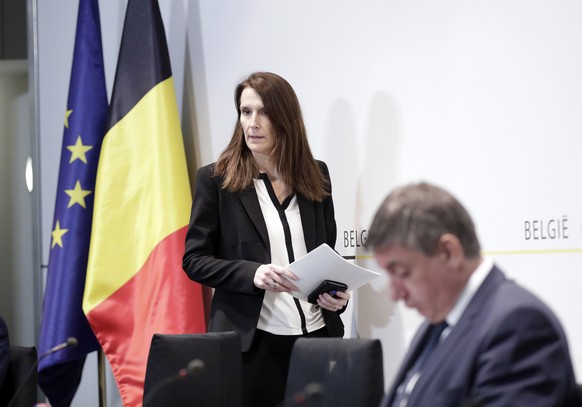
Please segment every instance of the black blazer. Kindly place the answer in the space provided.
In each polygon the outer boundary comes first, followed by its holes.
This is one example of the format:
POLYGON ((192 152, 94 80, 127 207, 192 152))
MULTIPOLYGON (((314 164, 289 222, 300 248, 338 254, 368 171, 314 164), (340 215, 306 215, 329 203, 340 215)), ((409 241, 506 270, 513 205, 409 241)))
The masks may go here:
MULTIPOLYGON (((265 290, 257 288, 252 281, 259 265, 270 263, 270 246, 267 229, 255 189, 251 188, 235 194, 222 189, 223 178, 213 176, 214 163, 198 169, 189 227, 186 237, 185 252, 183 259, 183 268, 190 279, 215 289, 212 302, 208 332, 235 331, 240 332, 243 352, 250 348, 258 321, 265 290)), ((325 243, 334 248, 337 232, 331 195, 321 202, 313 202, 298 194, 298 202, 307 252, 325 243)), ((344 327, 338 313, 322 310, 329 336, 343 337, 344 327)), ((329 181, 329 172, 325 163, 317 161, 322 172, 329 181)))

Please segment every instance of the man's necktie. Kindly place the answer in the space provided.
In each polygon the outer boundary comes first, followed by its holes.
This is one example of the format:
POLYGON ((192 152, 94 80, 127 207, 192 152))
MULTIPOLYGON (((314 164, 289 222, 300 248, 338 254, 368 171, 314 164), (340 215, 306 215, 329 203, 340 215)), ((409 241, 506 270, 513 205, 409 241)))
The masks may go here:
POLYGON ((446 320, 441 323, 430 325, 427 332, 427 338, 414 363, 405 376, 398 388, 393 402, 391 407, 403 407, 407 405, 408 398, 410 395, 414 386, 419 378, 425 363, 431 353, 438 344, 441 334, 447 326, 446 320))

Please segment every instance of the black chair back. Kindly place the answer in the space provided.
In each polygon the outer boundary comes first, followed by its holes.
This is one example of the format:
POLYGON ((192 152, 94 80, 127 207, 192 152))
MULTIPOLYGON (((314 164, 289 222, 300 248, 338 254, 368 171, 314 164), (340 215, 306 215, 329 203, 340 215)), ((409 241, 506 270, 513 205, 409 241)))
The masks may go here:
POLYGON ((235 332, 216 332, 218 333, 169 335, 155 334, 152 338, 145 375, 143 407, 159 406, 186 407, 196 406, 203 407, 240 407, 242 396, 242 366, 240 336, 235 332))
POLYGON ((37 351, 35 347, 25 347, 10 345, 10 364, 3 383, 0 389, 0 406, 23 407, 29 407, 34 406, 37 402, 38 397, 37 382, 38 384, 36 367, 37 363, 37 351), (18 394, 16 399, 12 400, 17 390, 18 394))
POLYGON ((299 338, 293 347, 286 390, 285 406, 301 405, 306 406, 378 406, 384 394, 384 382, 382 348, 380 340, 366 339, 318 338, 299 338))

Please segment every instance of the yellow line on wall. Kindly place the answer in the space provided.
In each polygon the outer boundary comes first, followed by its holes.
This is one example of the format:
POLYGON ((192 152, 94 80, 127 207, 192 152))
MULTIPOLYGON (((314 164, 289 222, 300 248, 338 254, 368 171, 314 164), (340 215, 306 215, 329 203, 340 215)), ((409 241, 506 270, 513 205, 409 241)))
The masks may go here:
POLYGON ((536 254, 567 254, 582 253, 582 248, 573 248, 569 249, 548 249, 516 250, 502 250, 484 251, 483 254, 486 255, 513 255, 536 254))
MULTIPOLYGON (((582 248, 573 248, 569 249, 542 249, 520 250, 494 250, 486 251, 482 252, 483 255, 494 256, 524 255, 552 254, 582 254, 582 248)), ((353 256, 342 256, 348 260, 369 260, 375 257, 372 255, 357 255, 353 256)))

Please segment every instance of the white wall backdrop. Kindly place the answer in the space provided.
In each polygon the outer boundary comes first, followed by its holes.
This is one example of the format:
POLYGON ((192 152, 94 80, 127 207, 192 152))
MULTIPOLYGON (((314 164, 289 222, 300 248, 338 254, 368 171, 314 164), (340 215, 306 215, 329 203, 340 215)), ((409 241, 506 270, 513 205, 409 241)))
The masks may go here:
MULTIPOLYGON (((219 0, 208 1, 160 0, 169 46, 191 170, 215 160, 229 140, 235 119, 233 88, 242 77, 255 70, 270 70, 283 76, 294 86, 302 105, 314 155, 326 161, 331 169, 338 224, 338 251, 365 266, 376 269, 373 259, 360 248, 366 229, 377 206, 393 185, 424 179, 442 185, 457 195, 474 216, 486 255, 492 256, 510 276, 542 297, 556 312, 567 330, 578 379, 582 378, 582 325, 577 311, 582 307, 579 292, 582 282, 582 192, 577 181, 582 171, 582 35, 582 2, 575 0, 498 0, 480 1, 440 0, 364 0, 357 2, 330 0, 299 0, 291 2, 219 0)), ((63 122, 73 46, 76 7, 69 0, 39 2, 39 42, 43 221, 47 260, 63 122)), ((390 302, 384 276, 359 291, 352 302, 353 318, 345 317, 352 334, 382 339, 387 386, 420 319, 416 314, 390 302)), ((100 0, 107 81, 112 84, 125 9, 125 1, 100 0)))

